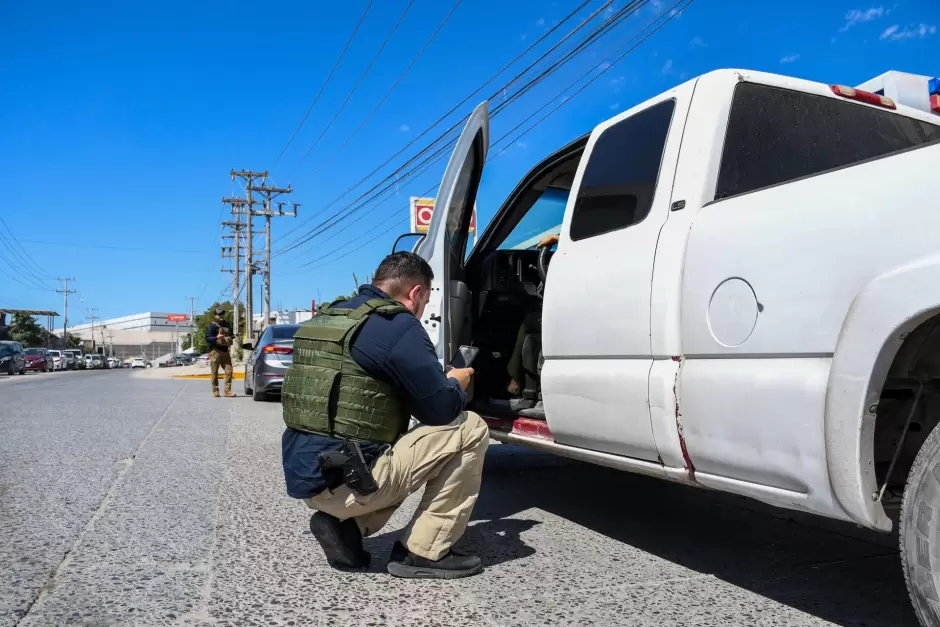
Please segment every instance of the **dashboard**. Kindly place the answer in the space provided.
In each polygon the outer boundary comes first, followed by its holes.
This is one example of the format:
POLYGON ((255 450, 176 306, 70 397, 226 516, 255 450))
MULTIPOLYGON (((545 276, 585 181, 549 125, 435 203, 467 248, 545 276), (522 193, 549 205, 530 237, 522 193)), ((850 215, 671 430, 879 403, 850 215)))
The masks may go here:
POLYGON ((480 291, 492 291, 506 293, 526 294, 534 296, 536 288, 540 282, 537 266, 539 250, 498 250, 487 255, 481 264, 480 276, 476 277, 478 281, 474 287, 480 291))

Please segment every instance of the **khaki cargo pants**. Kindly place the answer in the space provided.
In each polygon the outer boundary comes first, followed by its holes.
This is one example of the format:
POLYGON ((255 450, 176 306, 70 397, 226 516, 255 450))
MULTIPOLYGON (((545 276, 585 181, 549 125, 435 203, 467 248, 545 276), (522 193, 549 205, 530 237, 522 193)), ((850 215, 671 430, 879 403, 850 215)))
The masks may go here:
POLYGON ((379 531, 408 496, 424 486, 424 494, 410 523, 400 540, 411 552, 432 560, 442 558, 464 533, 480 489, 485 452, 489 441, 488 426, 478 414, 464 411, 454 422, 444 426, 418 426, 404 435, 376 461, 372 472, 379 490, 367 496, 358 495, 343 484, 333 491, 327 490, 305 501, 310 508, 322 511, 341 519, 355 518, 364 537, 379 531))
POLYGON ((220 367, 224 370, 225 380, 225 392, 230 392, 233 374, 233 369, 230 354, 226 351, 220 351, 214 349, 210 351, 211 383, 213 392, 217 392, 219 388, 219 371, 220 367))

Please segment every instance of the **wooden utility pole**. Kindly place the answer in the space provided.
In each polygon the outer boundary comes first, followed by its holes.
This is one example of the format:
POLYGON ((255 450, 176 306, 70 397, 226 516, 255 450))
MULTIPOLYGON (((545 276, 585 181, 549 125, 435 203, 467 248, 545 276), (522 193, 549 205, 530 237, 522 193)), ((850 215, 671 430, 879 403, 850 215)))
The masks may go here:
POLYGON ((253 276, 255 272, 255 267, 253 249, 253 222, 252 218, 255 214, 253 207, 255 203, 252 194, 255 188, 254 181, 261 178, 262 186, 268 175, 267 171, 259 172, 244 170, 237 171, 233 170, 230 173, 233 182, 236 177, 244 179, 246 183, 246 192, 247 200, 243 202, 247 209, 245 214, 246 220, 246 249, 245 258, 246 274, 245 278, 246 296, 247 338, 254 339, 253 324, 253 297, 254 293, 253 286, 253 276))
POLYGON ((292 193, 292 187, 282 188, 267 186, 264 182, 261 186, 248 188, 249 193, 253 191, 261 192, 264 196, 263 211, 251 214, 265 216, 265 243, 263 275, 264 279, 264 323, 266 324, 271 315, 271 218, 275 216, 285 216, 296 217, 299 204, 292 204, 289 210, 284 210, 284 203, 278 203, 275 210, 272 205, 272 200, 282 194, 292 193))
POLYGON ((66 277, 57 279, 64 282, 64 290, 55 290, 59 293, 64 294, 64 315, 63 332, 64 348, 69 349, 68 340, 68 295, 71 293, 76 293, 76 290, 70 290, 68 286, 69 281, 75 281, 75 278, 71 277, 66 277))

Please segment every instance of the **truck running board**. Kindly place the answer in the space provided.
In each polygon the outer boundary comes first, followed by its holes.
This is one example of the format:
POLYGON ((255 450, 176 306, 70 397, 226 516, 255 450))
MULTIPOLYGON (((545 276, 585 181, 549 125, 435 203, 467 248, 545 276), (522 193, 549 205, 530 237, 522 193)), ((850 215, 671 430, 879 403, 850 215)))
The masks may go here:
POLYGON ((684 469, 666 469, 662 464, 617 455, 579 448, 557 443, 545 421, 521 417, 511 420, 506 420, 484 417, 490 428, 490 438, 506 444, 513 444, 581 461, 588 462, 616 469, 683 483, 690 483, 685 476, 684 469))

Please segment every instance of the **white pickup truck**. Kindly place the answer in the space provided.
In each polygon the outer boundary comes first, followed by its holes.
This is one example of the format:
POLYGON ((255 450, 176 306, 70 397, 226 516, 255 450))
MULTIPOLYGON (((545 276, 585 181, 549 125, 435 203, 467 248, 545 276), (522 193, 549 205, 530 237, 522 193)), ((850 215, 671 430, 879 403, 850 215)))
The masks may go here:
POLYGON ((924 625, 940 625, 940 429, 934 432, 940 413, 940 116, 898 104, 882 95, 757 72, 724 70, 698 77, 614 117, 540 162, 516 187, 467 256, 469 219, 488 150, 488 107, 482 103, 471 116, 446 168, 428 235, 414 247, 436 272, 432 298, 422 320, 445 364, 462 344, 479 346, 471 407, 489 420, 493 438, 644 475, 747 496, 774 505, 852 522, 886 533, 899 523, 904 570, 917 614, 924 625), (522 401, 506 397, 506 364, 519 337, 527 376, 522 401), (560 234, 555 255, 534 246, 542 236, 560 234))

